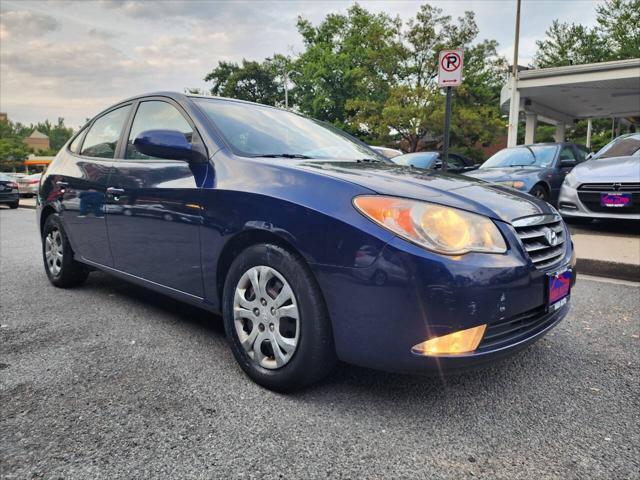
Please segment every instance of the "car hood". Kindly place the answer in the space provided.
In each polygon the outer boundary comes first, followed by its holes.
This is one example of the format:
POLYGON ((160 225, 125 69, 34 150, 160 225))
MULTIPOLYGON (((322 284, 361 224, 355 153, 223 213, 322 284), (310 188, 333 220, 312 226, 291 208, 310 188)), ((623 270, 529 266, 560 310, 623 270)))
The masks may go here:
POLYGON ((390 164, 378 163, 326 162, 304 162, 296 165, 297 168, 326 175, 356 184, 380 194, 422 200, 459 208, 507 222, 526 216, 555 213, 550 205, 529 195, 518 192, 512 189, 459 175, 443 173, 390 164))
POLYGON ((465 175, 491 182, 505 181, 522 180, 526 178, 533 178, 538 176, 543 169, 539 167, 509 167, 505 168, 481 168, 464 174, 465 175))
POLYGON ((572 171, 575 177, 581 182, 640 182, 640 158, 636 157, 614 157, 603 159, 594 159, 586 161, 575 167, 572 171))

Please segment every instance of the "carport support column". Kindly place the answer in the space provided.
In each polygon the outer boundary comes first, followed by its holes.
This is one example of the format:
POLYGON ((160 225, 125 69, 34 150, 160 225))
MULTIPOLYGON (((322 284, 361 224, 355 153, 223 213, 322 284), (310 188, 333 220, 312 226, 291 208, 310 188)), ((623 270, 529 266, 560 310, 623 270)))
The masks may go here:
POLYGON ((525 135, 524 144, 531 144, 535 143, 535 134, 537 127, 538 120, 536 113, 526 113, 525 135))
POLYGON ((590 118, 589 117, 587 127, 586 146, 589 149, 591 149, 592 135, 592 119, 590 118))
POLYGON ((559 123, 556 125, 555 140, 557 142, 564 142, 565 140, 565 124, 563 123, 559 123))
POLYGON ((513 147, 517 145, 518 121, 520 106, 520 93, 517 87, 517 80, 512 74, 511 83, 512 81, 511 88, 512 88, 509 112, 509 119, 508 130, 507 147, 513 147))

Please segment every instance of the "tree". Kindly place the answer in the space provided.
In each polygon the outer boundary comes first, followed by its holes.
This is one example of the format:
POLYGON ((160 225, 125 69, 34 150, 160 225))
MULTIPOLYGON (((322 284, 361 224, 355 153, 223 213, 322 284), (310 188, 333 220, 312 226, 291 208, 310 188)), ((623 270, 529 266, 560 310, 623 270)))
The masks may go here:
POLYGON ((473 12, 468 12, 455 23, 450 16, 443 15, 441 9, 423 4, 414 19, 409 20, 404 36, 407 51, 402 63, 402 74, 398 82, 391 86, 389 95, 380 106, 369 100, 353 99, 348 104, 357 123, 367 126, 379 139, 387 142, 398 136, 405 150, 414 151, 425 147, 437 148, 443 139, 444 107, 444 95, 436 82, 439 52, 447 48, 465 48, 465 76, 463 86, 456 89, 451 130, 451 144, 461 152, 477 156, 475 149, 477 143, 490 143, 502 126, 498 105, 499 93, 504 77, 505 60, 497 55, 497 41, 485 41, 471 45, 478 32, 473 12))
POLYGON ((284 99, 284 90, 277 77, 282 74, 278 70, 279 62, 269 59, 261 63, 243 59, 242 64, 223 61, 218 63, 218 66, 207 75, 204 80, 213 83, 210 94, 255 102, 270 105, 279 105, 284 99))
POLYGON ((21 124, 8 121, 0 121, 0 171, 14 171, 20 168, 23 162, 31 152, 23 142, 23 134, 27 129, 21 124))
POLYGON ((534 57, 534 66, 539 68, 591 63, 640 57, 640 0, 606 0, 603 4, 597 6, 596 25, 591 28, 578 24, 561 23, 556 19, 546 33, 546 38, 536 42, 538 49, 534 57))
POLYGON ((301 111, 321 120, 329 122, 352 133, 362 133, 359 124, 353 121, 352 114, 348 108, 348 102, 355 100, 382 103, 389 95, 390 88, 397 80, 406 50, 400 39, 401 22, 398 17, 394 19, 383 13, 373 14, 355 3, 345 14, 330 14, 316 27, 302 17, 298 18, 298 30, 304 41, 305 49, 293 66, 299 74, 295 79, 298 106, 301 111))

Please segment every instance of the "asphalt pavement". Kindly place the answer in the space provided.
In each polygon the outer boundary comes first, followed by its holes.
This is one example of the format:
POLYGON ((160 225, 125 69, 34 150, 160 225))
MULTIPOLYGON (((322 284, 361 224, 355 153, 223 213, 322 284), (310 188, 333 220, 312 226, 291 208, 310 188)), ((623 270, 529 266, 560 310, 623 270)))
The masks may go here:
POLYGON ((4 479, 51 478, 80 479, 158 478, 327 479, 375 478, 608 479, 638 478, 640 467, 640 381, 639 377, 640 287, 632 283, 580 279, 573 292, 571 313, 554 331, 522 353, 484 370, 442 379, 390 374, 343 365, 327 380, 311 389, 289 396, 269 392, 247 380, 227 347, 219 318, 97 272, 92 274, 85 286, 72 290, 59 290, 49 284, 43 271, 34 211, 0 209, 0 477, 4 479))

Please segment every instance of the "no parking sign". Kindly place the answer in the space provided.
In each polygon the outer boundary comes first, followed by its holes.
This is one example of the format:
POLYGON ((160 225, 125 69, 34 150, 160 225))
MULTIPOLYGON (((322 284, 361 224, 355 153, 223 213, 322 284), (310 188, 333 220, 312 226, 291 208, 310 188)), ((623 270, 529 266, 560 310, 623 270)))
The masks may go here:
POLYGON ((439 53, 439 67, 438 84, 442 87, 446 87, 459 86, 462 81, 463 55, 464 54, 463 50, 446 50, 439 53))

